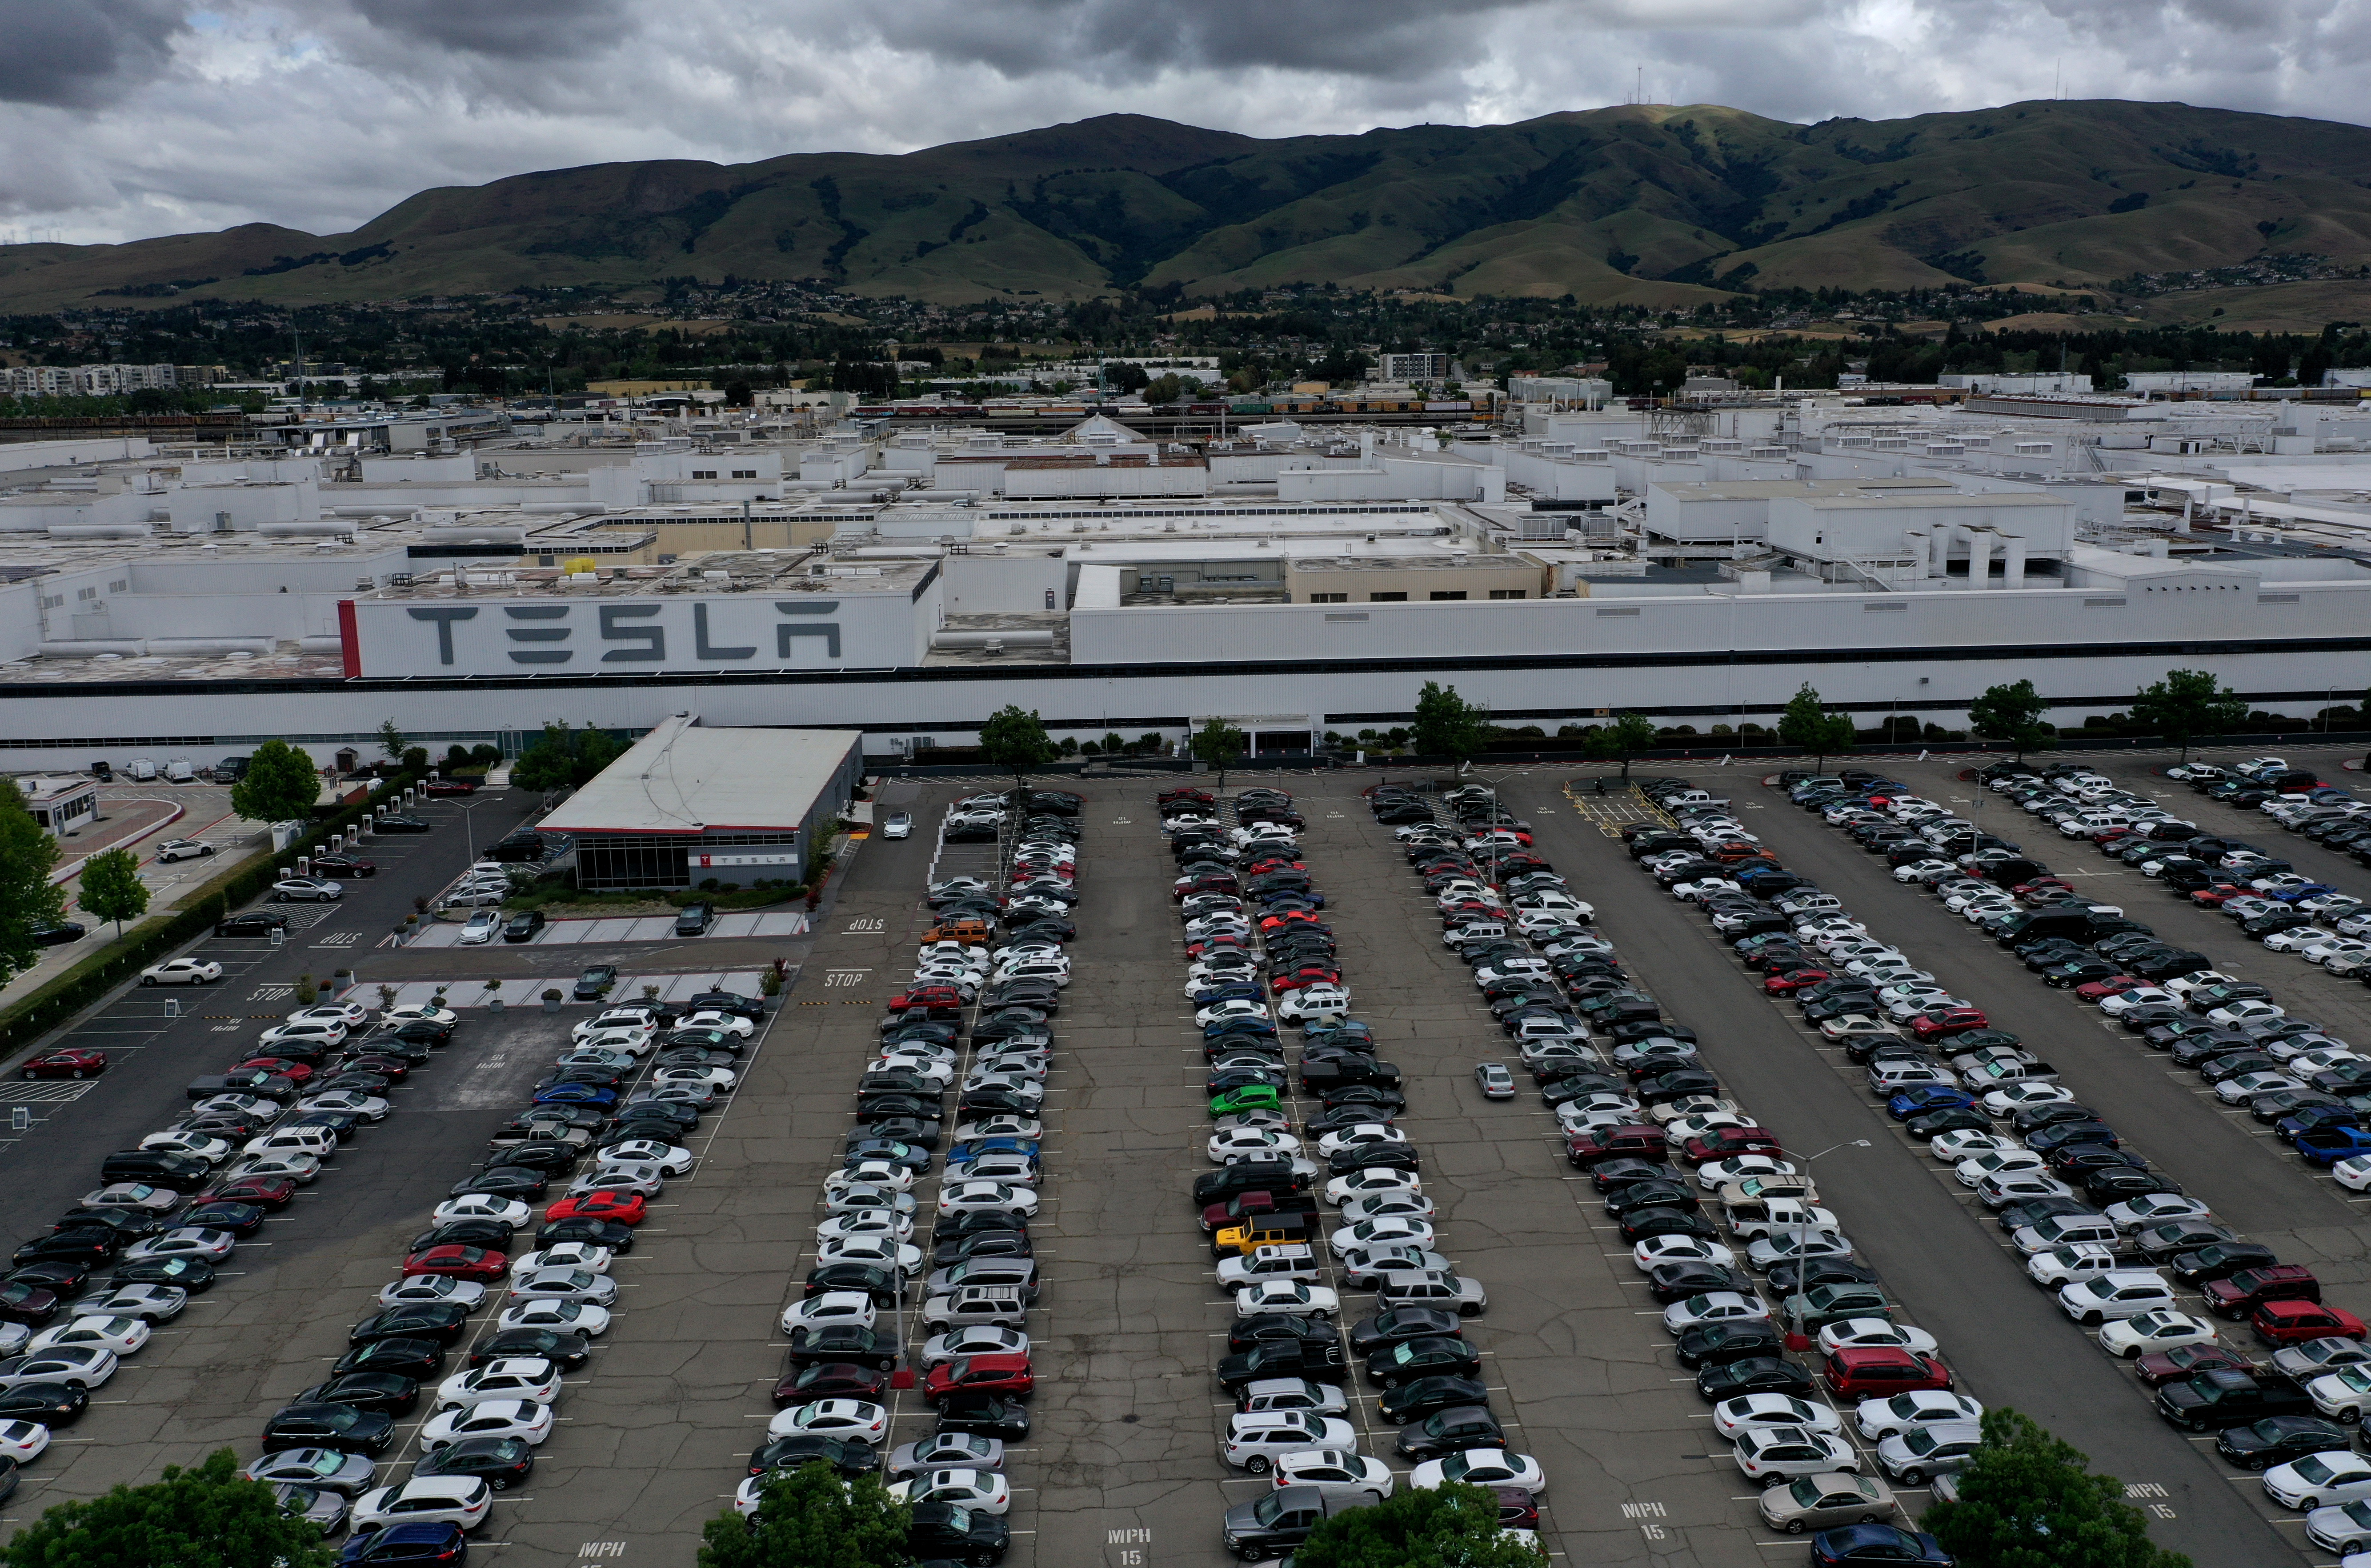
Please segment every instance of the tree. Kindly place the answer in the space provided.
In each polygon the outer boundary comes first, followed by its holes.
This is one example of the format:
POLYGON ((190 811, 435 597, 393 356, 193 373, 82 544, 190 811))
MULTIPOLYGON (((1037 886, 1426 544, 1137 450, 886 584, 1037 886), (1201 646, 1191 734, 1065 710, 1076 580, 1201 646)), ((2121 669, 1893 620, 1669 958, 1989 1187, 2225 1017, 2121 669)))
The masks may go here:
POLYGON ((138 873, 138 859, 129 849, 112 848, 94 854, 85 863, 80 878, 79 902, 83 910, 98 918, 114 921, 120 940, 125 919, 136 919, 149 908, 150 891, 138 873))
POLYGON ((1958 1561, 1973 1568, 2190 1568, 2191 1558, 2158 1548, 2147 1539, 2144 1516, 2123 1500, 2124 1485, 2118 1478, 2088 1474, 2089 1458, 2018 1412, 2001 1406, 1983 1417, 1983 1445, 1958 1480, 1959 1499, 1929 1507, 1920 1521, 1958 1561))
POLYGON ((578 731, 564 721, 547 721, 540 740, 524 753, 511 773, 512 782, 519 788, 541 791, 580 788, 596 776, 627 749, 607 731, 589 726, 578 731))
POLYGON ((1417 754, 1465 760, 1483 749, 1490 732, 1487 708, 1466 702, 1453 687, 1428 681, 1422 687, 1415 708, 1414 745, 1417 754))
POLYGON ((320 793, 320 778, 309 754, 275 738, 257 745, 244 776, 232 786, 230 797, 233 809, 242 818, 263 823, 307 819, 320 793))
POLYGON ((754 1525, 729 1506, 706 1523, 698 1556, 699 1568, 897 1568, 906 1562, 910 1510, 890 1499, 877 1476, 866 1475, 844 1483, 827 1464, 812 1460, 794 1469, 769 1471, 761 1484, 761 1505, 754 1525))
POLYGON ((1147 405, 1157 406, 1176 402, 1184 394, 1184 384, 1174 374, 1165 374, 1150 381, 1143 389, 1142 396, 1147 405))
POLYGON ((0 777, 0 973, 15 974, 31 966, 41 953, 33 932, 64 921, 64 892, 48 880, 59 855, 58 842, 32 818, 14 780, 0 777))
POLYGON ((1593 760, 1621 760, 1623 779, 1629 778, 1631 761, 1637 754, 1651 747, 1657 737, 1657 731, 1651 721, 1637 713, 1625 713, 1617 717, 1610 723, 1589 732, 1583 742, 1583 753, 1593 760))
POLYGON ((1214 716, 1200 729, 1193 732, 1188 748, 1194 757, 1218 771, 1218 789, 1223 791, 1226 768, 1233 760, 1243 754, 1247 747, 1247 738, 1242 730, 1214 716))
POLYGON ((386 758, 390 761, 399 761, 410 744, 408 738, 390 716, 381 723, 376 733, 386 758))
POLYGON ((1776 731, 1782 742, 1813 755, 1815 771, 1820 768, 1826 755, 1848 753, 1856 743, 1856 730, 1848 716, 1825 710, 1818 692, 1805 682, 1784 709, 1776 731))
POLYGON ((1008 705, 995 712, 979 730, 979 744, 989 761, 1013 773, 1016 791, 1025 787, 1027 773, 1043 767, 1059 755, 1059 749, 1051 739, 1040 717, 1033 710, 1024 710, 1016 705, 1008 705))
POLYGON ((2171 670, 2165 678, 2140 690, 2130 708, 2130 718, 2146 731, 2178 745, 2186 763, 2188 746, 2200 738, 2226 733, 2246 722, 2247 704, 2208 671, 2171 670))
POLYGON ((328 1568, 337 1560, 316 1525, 284 1515, 269 1485, 239 1478, 235 1455, 228 1447, 216 1450, 193 1469, 168 1465, 155 1483, 137 1486, 120 1484, 100 1497, 55 1505, 0 1550, 0 1562, 11 1568, 85 1568, 93 1564, 170 1563, 191 1568, 328 1568))
POLYGON ((2028 751, 2045 749, 2053 744, 2052 728, 2041 721, 2050 705, 2038 695, 2030 679, 2022 679, 2013 684, 1993 685, 1970 705, 1969 715, 1971 731, 1981 739, 2010 746, 2020 763, 2028 751))
POLYGON ((1499 1524, 1497 1494, 1475 1485, 1453 1482, 1433 1489, 1404 1488, 1379 1505, 1347 1510, 1320 1522, 1292 1555, 1298 1568, 1537 1568, 1545 1561, 1538 1551, 1504 1536, 1499 1524))

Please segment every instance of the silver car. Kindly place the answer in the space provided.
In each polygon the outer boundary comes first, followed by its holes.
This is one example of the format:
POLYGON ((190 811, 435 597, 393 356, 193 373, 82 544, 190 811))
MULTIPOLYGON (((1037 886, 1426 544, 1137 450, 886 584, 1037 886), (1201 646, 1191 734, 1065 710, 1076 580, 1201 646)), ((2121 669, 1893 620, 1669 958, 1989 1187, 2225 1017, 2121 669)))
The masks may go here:
POLYGON ((346 1527, 351 1507, 350 1498, 326 1487, 281 1482, 273 1485, 273 1493, 284 1515, 307 1520, 319 1528, 325 1537, 336 1535, 346 1527))
POLYGON ((1983 1430, 1978 1423, 1949 1422, 1912 1428, 1887 1437, 1879 1444, 1876 1456, 1879 1466, 1895 1482, 1912 1487, 1922 1485, 1929 1477, 1959 1471, 1970 1464, 1982 1443, 1983 1430))
POLYGON ((967 1434, 947 1433, 900 1447, 891 1453, 882 1477, 885 1483, 908 1479, 923 1470, 951 1467, 1001 1471, 1005 1447, 1000 1439, 967 1434))
POLYGON ((240 1473, 244 1479, 275 1484, 287 1484, 327 1491, 350 1498, 369 1488, 377 1467, 375 1461, 364 1456, 319 1447, 302 1447, 269 1452, 247 1466, 240 1473))
POLYGON ((342 888, 341 883, 324 879, 306 877, 288 877, 273 883, 272 895, 275 902, 306 901, 335 901, 341 897, 342 888))

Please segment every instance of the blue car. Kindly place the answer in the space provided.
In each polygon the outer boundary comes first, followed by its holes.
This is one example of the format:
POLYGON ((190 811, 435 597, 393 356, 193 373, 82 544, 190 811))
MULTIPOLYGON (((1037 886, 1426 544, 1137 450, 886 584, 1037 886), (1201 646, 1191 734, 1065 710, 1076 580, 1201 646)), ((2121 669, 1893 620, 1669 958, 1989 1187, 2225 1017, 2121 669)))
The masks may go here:
POLYGON ((1040 1145, 1035 1140, 1005 1136, 996 1136, 957 1143, 946 1152, 949 1165, 975 1159, 984 1154, 996 1153, 1024 1155, 1034 1163, 1039 1159, 1040 1145))
POLYGON ((616 1090, 601 1086, 573 1083, 561 1083, 539 1091, 534 1096, 532 1103, 538 1105, 579 1105, 606 1109, 615 1106, 620 1098, 616 1090))
POLYGON ((1930 1112, 1974 1105, 1974 1097, 1960 1090, 1939 1085, 1917 1085, 1891 1096, 1887 1102, 1888 1114, 1894 1120, 1904 1121, 1930 1112))
POLYGON ((2342 891, 2330 884, 2312 882, 2301 887, 2279 890, 2263 895, 2273 900, 2285 904, 2294 904, 2309 897, 2324 896, 2336 894, 2342 891))
POLYGON ((1255 982, 1235 982, 1199 991, 1193 997, 1193 1005, 1198 1009, 1225 1000, 1241 999, 1257 1001, 1265 999, 1265 989, 1255 982))
POLYGON ((1931 1534, 1911 1531, 1883 1523, 1861 1523, 1820 1532, 1813 1537, 1810 1561, 1817 1568, 1842 1568, 1845 1565, 1911 1564, 1917 1568, 1954 1568, 1955 1561, 1931 1534))
POLYGON ((460 1568, 468 1562, 468 1546, 466 1533, 457 1524, 416 1522, 358 1531, 345 1545, 339 1560, 342 1568, 402 1564, 410 1568, 460 1568))
POLYGON ((2360 1125, 2364 1119, 2362 1112, 2351 1107, 2339 1105, 2317 1104, 2304 1107, 2278 1119, 2274 1124, 2275 1134, 2284 1142, 2292 1142, 2307 1133, 2333 1126, 2360 1125))
POLYGON ((1253 1038, 1272 1039, 1277 1038, 1278 1031, 1273 1021, 1253 1019, 1235 1019, 1204 1025, 1204 1035, 1206 1042, 1232 1035, 1241 1035, 1253 1038))
POLYGON ((2294 1146, 2301 1158, 2308 1164, 2325 1167, 2355 1155, 2371 1153, 2371 1131, 2358 1125, 2334 1124, 2315 1128, 2299 1134, 2294 1140, 2294 1146))

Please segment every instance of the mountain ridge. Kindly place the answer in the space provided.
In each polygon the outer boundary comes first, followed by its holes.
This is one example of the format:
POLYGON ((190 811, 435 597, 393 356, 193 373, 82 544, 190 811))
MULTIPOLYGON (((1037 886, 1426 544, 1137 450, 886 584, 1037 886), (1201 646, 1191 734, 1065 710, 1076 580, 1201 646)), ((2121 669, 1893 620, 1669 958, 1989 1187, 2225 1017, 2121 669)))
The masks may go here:
POLYGON ((0 246, 0 309, 25 311, 194 297, 315 303, 651 283, 670 276, 822 281, 853 295, 903 294, 950 305, 994 296, 1080 299, 1134 286, 1193 296, 1300 282, 1498 294, 1571 294, 1583 304, 1680 306, 1762 287, 1909 288, 1967 282, 2101 287, 2124 275, 2238 266, 2267 254, 2311 253, 2350 269, 2371 265, 2371 128, 2171 103, 2046 100, 1883 121, 1840 119, 1802 126, 1719 106, 1623 106, 1561 111, 1507 125, 1379 128, 1354 134, 1265 139, 1134 115, 1111 115, 899 154, 796 153, 734 166, 684 159, 586 165, 417 192, 345 235, 317 236, 267 223, 104 246, 0 246))

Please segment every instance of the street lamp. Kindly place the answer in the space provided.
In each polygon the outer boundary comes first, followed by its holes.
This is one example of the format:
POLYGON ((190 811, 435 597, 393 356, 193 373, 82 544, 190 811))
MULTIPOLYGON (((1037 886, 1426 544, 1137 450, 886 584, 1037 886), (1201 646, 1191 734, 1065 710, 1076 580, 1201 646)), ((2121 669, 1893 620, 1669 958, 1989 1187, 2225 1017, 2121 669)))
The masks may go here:
MULTIPOLYGON (((1788 1348, 1809 1348, 1810 1336, 1798 1334, 1795 1325, 1800 1321, 1805 1297, 1808 1270, 1807 1238, 1818 1228, 1810 1222, 1810 1203, 1798 1199, 1802 1214, 1794 1228, 1798 1248, 1795 1259, 1796 1277, 1787 1331, 1787 1338, 1803 1337, 1807 1343, 1802 1347, 1789 1344, 1788 1348)), ((1840 1143, 1805 1158, 1800 1163, 1807 1176, 1810 1167, 1817 1159, 1844 1147, 1868 1148, 1871 1140, 1861 1138, 1840 1143)))

